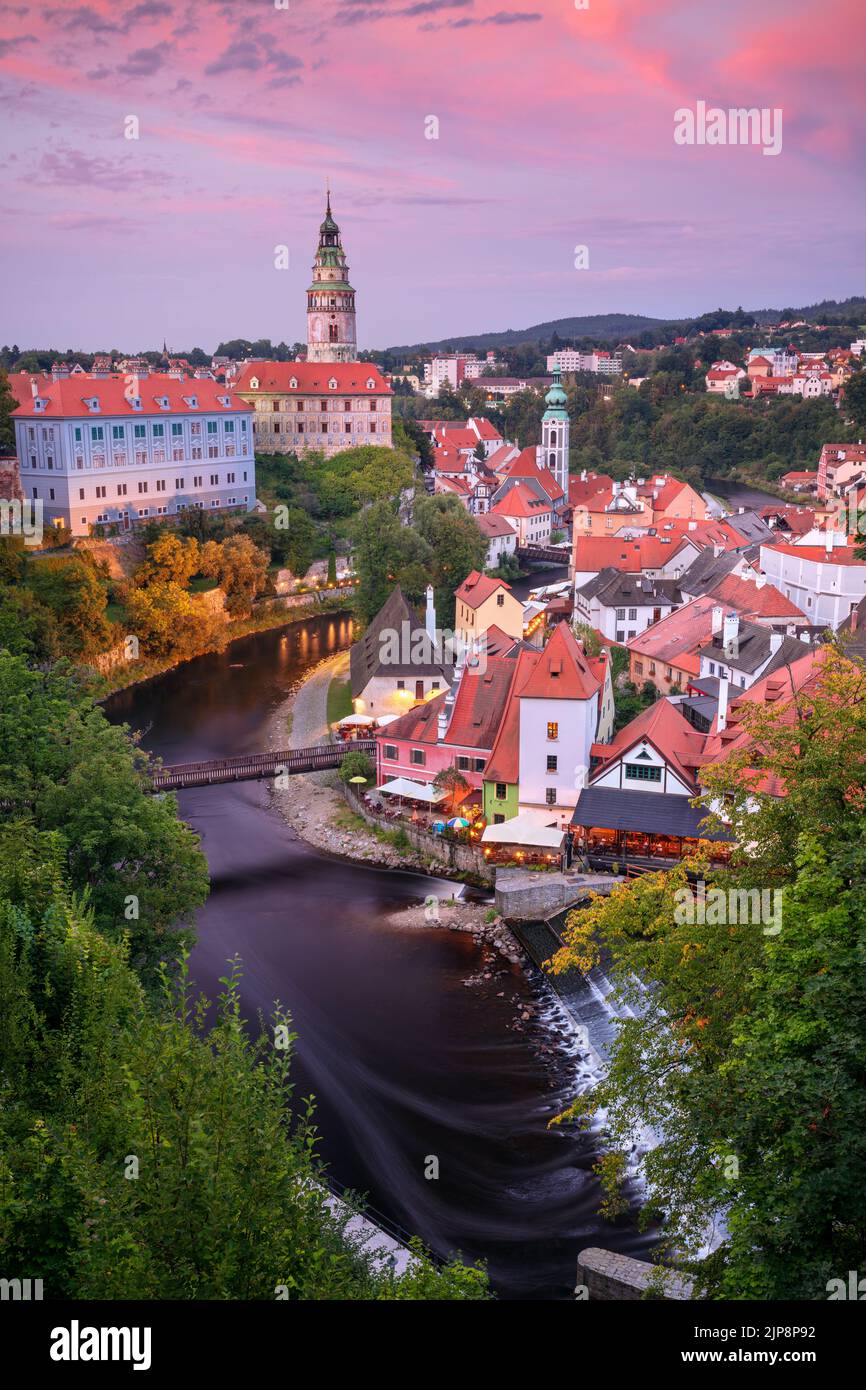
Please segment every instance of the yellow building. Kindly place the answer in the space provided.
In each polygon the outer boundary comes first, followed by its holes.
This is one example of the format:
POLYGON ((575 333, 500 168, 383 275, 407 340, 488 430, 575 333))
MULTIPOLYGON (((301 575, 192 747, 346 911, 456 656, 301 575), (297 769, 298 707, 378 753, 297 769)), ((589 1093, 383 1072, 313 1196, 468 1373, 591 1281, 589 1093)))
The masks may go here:
POLYGON ((523 605, 512 593, 509 585, 501 580, 484 575, 473 570, 456 591, 455 633, 466 646, 476 642, 490 628, 495 626, 515 640, 521 640, 523 636, 523 605))

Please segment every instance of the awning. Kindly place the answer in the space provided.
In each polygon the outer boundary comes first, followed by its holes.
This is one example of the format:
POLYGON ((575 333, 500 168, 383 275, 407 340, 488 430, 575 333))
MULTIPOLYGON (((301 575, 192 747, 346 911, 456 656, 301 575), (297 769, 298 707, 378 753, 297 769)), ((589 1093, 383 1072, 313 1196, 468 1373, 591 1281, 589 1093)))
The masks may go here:
POLYGON ((338 728, 347 728, 363 726, 369 726, 376 723, 375 717, 356 714, 352 714, 341 719, 338 724, 338 728))
POLYGON ((596 787, 581 790, 572 818, 572 824, 580 827, 618 830, 685 838, 727 841, 731 836, 701 826, 707 814, 706 808, 694 808, 689 797, 669 794, 596 787))
POLYGON ((437 804, 446 798, 448 794, 445 790, 438 789, 431 784, 423 784, 410 779, 399 777, 379 787, 378 791, 385 794, 421 801, 431 804, 437 804))
POLYGON ((487 825, 481 837, 482 843, 503 843, 560 850, 563 843, 565 832, 544 813, 527 811, 501 823, 487 825))

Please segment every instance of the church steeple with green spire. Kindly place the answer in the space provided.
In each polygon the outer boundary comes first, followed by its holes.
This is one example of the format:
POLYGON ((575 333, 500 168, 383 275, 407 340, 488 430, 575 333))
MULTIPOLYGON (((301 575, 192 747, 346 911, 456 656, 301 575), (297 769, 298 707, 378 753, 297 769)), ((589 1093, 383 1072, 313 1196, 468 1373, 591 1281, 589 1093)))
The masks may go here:
POLYGON ((568 489, 570 424, 567 408, 567 395, 562 385, 560 367, 556 365, 553 372, 553 381, 545 397, 546 408, 542 420, 542 441, 538 452, 540 464, 551 472, 567 497, 568 489))
POLYGON ((325 218, 320 226, 318 244, 313 270, 313 280, 307 291, 307 361, 341 362, 357 360, 355 305, 355 292, 348 279, 348 268, 338 225, 333 218, 328 187, 325 218))

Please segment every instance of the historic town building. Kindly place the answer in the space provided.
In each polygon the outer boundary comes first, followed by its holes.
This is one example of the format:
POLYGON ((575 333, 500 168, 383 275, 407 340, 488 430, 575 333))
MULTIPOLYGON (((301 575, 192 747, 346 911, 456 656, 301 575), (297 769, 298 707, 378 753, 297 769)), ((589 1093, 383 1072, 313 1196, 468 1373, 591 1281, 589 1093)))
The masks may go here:
POLYGON ((319 232, 319 241, 313 268, 313 281, 307 292, 307 362, 354 362, 357 356, 355 292, 348 280, 348 268, 338 226, 332 216, 328 191, 326 215, 319 232))
POLYGON ((180 381, 165 375, 153 375, 104 378, 76 374, 53 381, 33 378, 30 396, 13 413, 22 490, 26 499, 42 501, 45 521, 65 526, 75 535, 87 536, 95 525, 127 530, 141 521, 169 519, 185 508, 250 510, 256 499, 251 410, 247 403, 216 381, 180 381))
POLYGON ((321 225, 312 283, 307 292, 308 349, 306 362, 251 361, 240 366, 232 389, 253 407, 255 448, 262 453, 306 453, 317 450, 328 456, 362 443, 392 447, 391 389, 377 366, 357 360, 354 290, 346 279, 348 271, 337 225, 332 216, 329 195, 326 216, 321 225))

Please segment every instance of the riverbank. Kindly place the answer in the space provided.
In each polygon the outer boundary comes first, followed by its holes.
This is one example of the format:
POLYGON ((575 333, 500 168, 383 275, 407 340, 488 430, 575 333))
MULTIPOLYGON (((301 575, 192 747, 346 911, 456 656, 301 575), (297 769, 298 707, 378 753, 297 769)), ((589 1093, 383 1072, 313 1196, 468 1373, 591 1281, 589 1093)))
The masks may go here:
MULTIPOLYGON (((347 805, 336 770, 290 776, 285 787, 271 786, 274 807, 300 838, 319 851, 345 859, 378 867, 447 875, 437 860, 402 844, 398 847, 388 842, 385 832, 375 832, 347 805)), ((306 747, 324 740, 328 732, 328 694, 332 681, 348 679, 349 652, 341 652, 322 661, 274 712, 265 731, 269 749, 292 749, 306 747)))
POLYGON ((233 641, 239 638, 285 626, 327 614, 350 610, 345 594, 340 593, 325 597, 313 596, 296 606, 290 606, 284 601, 270 599, 248 618, 227 622, 219 630, 218 639, 205 646, 202 651, 185 656, 170 656, 160 660, 139 660, 117 666, 109 675, 94 671, 95 696, 98 701, 162 675, 202 656, 222 651, 233 641))

